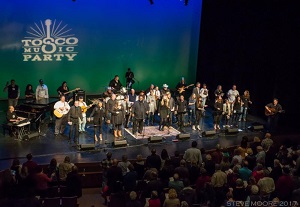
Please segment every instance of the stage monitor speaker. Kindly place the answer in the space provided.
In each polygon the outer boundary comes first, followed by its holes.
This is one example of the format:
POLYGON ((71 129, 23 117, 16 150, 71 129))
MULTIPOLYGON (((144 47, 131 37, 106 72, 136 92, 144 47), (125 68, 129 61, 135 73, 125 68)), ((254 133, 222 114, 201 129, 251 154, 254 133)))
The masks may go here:
POLYGON ((162 142, 162 136, 153 136, 149 138, 148 137, 148 142, 153 143, 162 142))
POLYGON ((209 136, 213 136, 217 133, 216 132, 215 130, 210 130, 208 131, 204 131, 202 134, 202 136, 209 137, 209 136))
POLYGON ((80 150, 88 150, 95 149, 95 144, 80 144, 79 147, 80 150))
POLYGON ((239 128, 227 128, 225 131, 226 134, 237 134, 239 132, 238 129, 239 128))
POLYGON ((127 140, 123 139, 124 140, 116 140, 113 142, 113 146, 116 147, 122 147, 127 146, 127 140))
POLYGON ((177 137, 178 140, 186 140, 190 138, 190 134, 188 133, 180 133, 182 134, 178 134, 177 137))
POLYGON ((79 91, 75 91, 73 94, 73 97, 74 101, 77 101, 81 95, 83 97, 83 101, 86 102, 86 95, 84 90, 77 90, 79 91))
POLYGON ((35 132, 28 134, 23 137, 24 140, 28 140, 33 138, 39 136, 39 132, 35 132))
POLYGON ((264 126, 262 125, 254 125, 251 127, 253 131, 259 131, 264 130, 264 126))

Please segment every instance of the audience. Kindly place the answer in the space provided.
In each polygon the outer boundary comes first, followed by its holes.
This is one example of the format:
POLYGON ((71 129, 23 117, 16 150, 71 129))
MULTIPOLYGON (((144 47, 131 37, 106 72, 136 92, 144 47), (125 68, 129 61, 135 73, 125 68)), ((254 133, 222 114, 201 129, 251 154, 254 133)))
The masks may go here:
MULTIPOLYGON (((143 207, 193 206, 193 204, 220 206, 229 201, 298 201, 300 193, 300 150, 295 146, 284 144, 276 148, 270 134, 266 133, 262 143, 259 137, 254 137, 254 141, 250 144, 247 137, 242 139, 240 146, 220 149, 220 145, 216 145, 216 150, 212 152, 198 149, 197 142, 193 141, 191 146, 182 155, 177 151, 170 157, 166 148, 162 150, 160 156, 156 154, 156 149, 151 149, 151 154, 144 159, 139 153, 134 161, 128 161, 127 155, 123 155, 120 161, 112 158, 112 153, 108 152, 105 159, 100 162, 103 174, 103 189, 106 189, 105 198, 109 198, 106 203, 110 207, 117 201, 118 206, 143 207)), ((19 199, 24 199, 33 206, 40 206, 35 196, 46 197, 50 186, 57 184, 64 184, 68 187, 65 195, 82 197, 82 179, 79 175, 77 166, 70 162, 70 157, 65 156, 63 163, 58 164, 55 158, 51 159, 49 164, 43 167, 32 160, 32 154, 27 154, 27 160, 22 165, 18 159, 14 159, 10 168, 1 172, 0 187, 0 197, 5 199, 0 201, 0 206, 12 206, 19 199)))

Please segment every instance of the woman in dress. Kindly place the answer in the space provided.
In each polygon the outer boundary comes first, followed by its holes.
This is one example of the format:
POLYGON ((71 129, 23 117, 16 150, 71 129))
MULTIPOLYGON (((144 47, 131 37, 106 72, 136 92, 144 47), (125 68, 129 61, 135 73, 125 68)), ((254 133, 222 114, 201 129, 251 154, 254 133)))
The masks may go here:
POLYGON ((99 136, 100 142, 102 139, 102 126, 103 120, 105 116, 105 110, 103 106, 103 102, 99 101, 97 105, 93 108, 93 110, 90 115, 91 116, 87 119, 90 123, 92 117, 93 117, 94 131, 94 138, 95 142, 98 142, 97 132, 99 129, 99 136))
POLYGON ((170 112, 169 103, 169 98, 168 100, 167 95, 163 95, 163 96, 160 102, 159 103, 159 113, 160 119, 159 130, 162 131, 163 131, 165 126, 167 126, 169 122, 168 121, 169 116, 170 112))

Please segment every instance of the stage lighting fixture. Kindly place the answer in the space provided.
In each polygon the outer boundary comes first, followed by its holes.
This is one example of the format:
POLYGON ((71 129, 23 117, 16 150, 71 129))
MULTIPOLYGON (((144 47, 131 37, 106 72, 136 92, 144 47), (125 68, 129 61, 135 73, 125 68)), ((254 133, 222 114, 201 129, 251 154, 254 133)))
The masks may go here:
POLYGON ((184 5, 187 6, 189 1, 190 0, 184 0, 184 5))
POLYGON ((154 4, 153 0, 149 0, 150 4, 153 5, 154 4))

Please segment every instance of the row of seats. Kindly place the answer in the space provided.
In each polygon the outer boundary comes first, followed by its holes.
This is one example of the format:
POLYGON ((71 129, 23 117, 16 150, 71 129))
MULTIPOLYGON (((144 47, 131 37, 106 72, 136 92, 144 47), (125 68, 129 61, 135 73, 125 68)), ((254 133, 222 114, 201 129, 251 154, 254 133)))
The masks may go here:
POLYGON ((41 203, 43 207, 79 207, 79 204, 77 202, 77 197, 75 196, 73 197, 62 197, 44 198, 40 198, 41 203))

